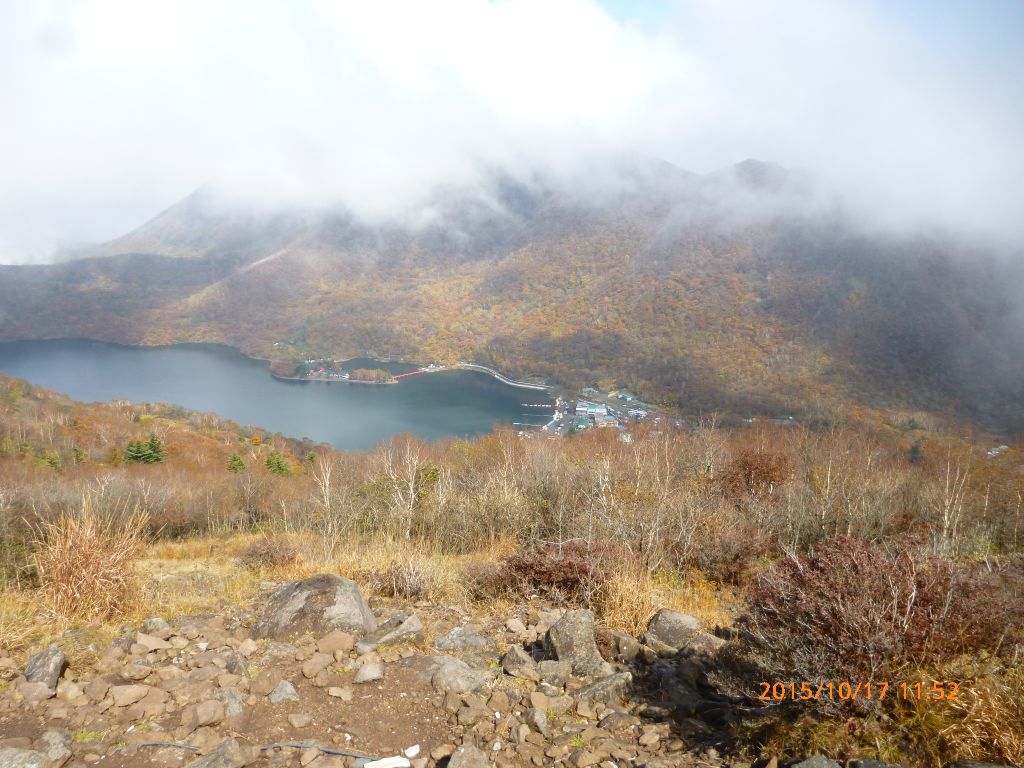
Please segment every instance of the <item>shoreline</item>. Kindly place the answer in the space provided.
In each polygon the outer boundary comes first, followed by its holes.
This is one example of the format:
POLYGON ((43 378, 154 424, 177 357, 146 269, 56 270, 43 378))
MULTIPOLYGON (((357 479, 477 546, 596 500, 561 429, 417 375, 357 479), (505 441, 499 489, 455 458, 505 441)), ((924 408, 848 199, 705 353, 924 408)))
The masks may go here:
POLYGON ((336 378, 316 377, 306 377, 286 376, 272 372, 271 370, 270 374, 273 378, 284 381, 312 382, 329 383, 353 384, 368 385, 372 386, 398 384, 398 380, 380 381, 358 380, 336 378))
MULTIPOLYGON (((353 383, 371 385, 400 383, 396 381, 379 382, 308 378, 282 375, 273 371, 274 359, 261 357, 254 353, 249 353, 236 346, 224 342, 208 341, 187 341, 164 343, 130 343, 105 339, 77 336, 32 338, 2 339, 0 343, 10 343, 44 341, 80 341, 114 345, 125 348, 149 349, 172 348, 213 348, 218 350, 231 352, 249 360, 265 364, 271 377, 283 381, 320 381, 326 383, 353 383)), ((553 385, 540 384, 515 380, 490 367, 461 361, 446 367, 441 370, 470 370, 484 373, 509 386, 547 393, 553 397, 557 394, 558 388, 553 385)), ((397 361, 393 359, 384 360, 367 356, 366 359, 381 363, 399 362, 422 367, 422 364, 401 360, 397 361)), ((342 361, 347 362, 359 358, 357 354, 342 361)))

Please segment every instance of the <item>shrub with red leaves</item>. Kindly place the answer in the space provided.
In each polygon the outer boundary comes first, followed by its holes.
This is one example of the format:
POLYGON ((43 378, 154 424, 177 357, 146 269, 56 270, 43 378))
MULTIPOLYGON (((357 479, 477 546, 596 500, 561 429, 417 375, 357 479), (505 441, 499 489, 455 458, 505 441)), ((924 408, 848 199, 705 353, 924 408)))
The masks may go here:
POLYGON ((882 544, 843 537, 819 544, 814 553, 802 559, 785 558, 764 574, 749 595, 750 610, 737 624, 752 658, 772 680, 819 681, 895 680, 963 654, 1010 654, 1021 640, 1024 621, 1024 576, 1019 567, 956 562, 927 555, 909 539, 882 544))
POLYGON ((620 567, 630 555, 625 549, 617 545, 602 542, 571 541, 566 543, 538 544, 517 551, 504 561, 504 573, 506 581, 520 593, 538 592, 572 601, 582 601, 611 577, 614 567, 620 567))

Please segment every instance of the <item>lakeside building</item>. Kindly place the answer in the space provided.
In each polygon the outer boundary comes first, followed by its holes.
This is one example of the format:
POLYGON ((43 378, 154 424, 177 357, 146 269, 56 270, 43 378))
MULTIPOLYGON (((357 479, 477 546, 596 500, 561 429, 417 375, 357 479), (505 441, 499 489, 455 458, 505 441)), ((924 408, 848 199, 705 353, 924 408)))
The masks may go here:
POLYGON ((603 416, 608 414, 608 409, 607 405, 583 400, 579 400, 576 405, 575 412, 577 416, 603 416))

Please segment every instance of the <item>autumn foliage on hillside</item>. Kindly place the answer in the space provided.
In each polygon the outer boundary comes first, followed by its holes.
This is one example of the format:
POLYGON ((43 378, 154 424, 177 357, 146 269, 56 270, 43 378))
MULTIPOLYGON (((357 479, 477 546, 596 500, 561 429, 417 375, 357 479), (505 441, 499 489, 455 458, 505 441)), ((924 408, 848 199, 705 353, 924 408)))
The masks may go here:
POLYGON ((1013 306, 1024 276, 1016 264, 957 241, 867 233, 839 214, 778 208, 778 200, 749 198, 751 210, 727 202, 752 194, 747 188, 723 190, 668 167, 632 169, 627 193, 583 202, 568 191, 496 186, 490 206, 472 196, 442 195, 430 225, 412 226, 361 223, 343 212, 232 218, 207 208, 198 192, 126 238, 98 249, 96 258, 46 266, 0 268, 1 336, 11 339, 60 337, 71 327, 84 337, 130 343, 216 342, 274 362, 274 370, 289 375, 303 359, 373 357, 444 363, 463 360, 489 365, 515 378, 535 377, 572 387, 626 388, 646 399, 697 414, 718 411, 736 416, 794 414, 823 421, 862 409, 956 414, 1004 431, 1024 425, 1021 407, 1024 351, 1013 306), (761 205, 779 215, 758 214, 761 205))
MULTIPOLYGON (((1024 576, 1024 477, 1019 447, 989 455, 985 446, 906 424, 869 429, 856 422, 819 427, 755 425, 728 431, 711 423, 663 431, 638 426, 627 444, 611 429, 561 439, 502 430, 478 439, 428 443, 402 436, 363 454, 339 452, 168 405, 117 403, 84 405, 15 379, 0 377, 0 578, 8 591, 39 590, 48 605, 68 615, 115 616, 134 595, 131 562, 120 555, 143 542, 219 541, 236 534, 254 538, 238 556, 239 572, 271 572, 304 562, 329 563, 366 546, 469 560, 445 576, 481 602, 540 594, 554 601, 588 606, 614 627, 640 633, 654 610, 657 584, 679 583, 690 574, 742 596, 745 607, 735 619, 734 667, 723 667, 723 684, 754 708, 754 680, 883 675, 940 676, 962 682, 966 697, 916 718, 907 702, 890 702, 848 728, 849 707, 780 707, 758 717, 752 743, 825 750, 837 756, 862 744, 914 745, 919 754, 1017 759, 1017 727, 999 702, 1014 701, 1021 683, 1013 661, 1020 653, 1024 576), (125 462, 126 445, 148 445, 155 435, 164 458, 153 462, 125 462), (89 595, 87 586, 102 579, 117 588, 89 595), (501 559, 472 563, 473 554, 503 551, 501 559), (978 739, 978 733, 998 733, 1002 747, 978 739)), ((421 599, 441 577, 429 560, 391 558, 384 567, 356 574, 378 594, 421 599)))

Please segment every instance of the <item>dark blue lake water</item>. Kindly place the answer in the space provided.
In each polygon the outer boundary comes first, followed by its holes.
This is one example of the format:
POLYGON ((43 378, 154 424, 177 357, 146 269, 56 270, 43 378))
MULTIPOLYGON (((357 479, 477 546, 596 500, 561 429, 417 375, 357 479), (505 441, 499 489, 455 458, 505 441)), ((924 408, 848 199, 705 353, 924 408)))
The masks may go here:
POLYGON ((162 347, 129 347, 85 340, 0 342, 0 372, 19 377, 82 401, 108 401, 114 399, 172 403, 192 409, 212 412, 244 425, 249 424, 292 437, 306 437, 347 450, 365 450, 399 433, 412 433, 425 439, 479 435, 503 423, 544 424, 552 409, 526 407, 522 404, 551 404, 551 399, 543 392, 508 386, 481 372, 447 371, 410 377, 392 385, 379 386, 309 381, 282 381, 271 376, 267 365, 227 348, 207 345, 186 345, 162 347))

